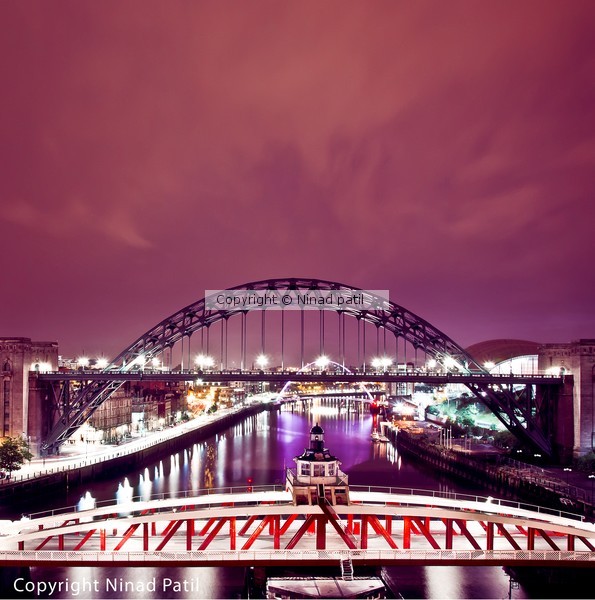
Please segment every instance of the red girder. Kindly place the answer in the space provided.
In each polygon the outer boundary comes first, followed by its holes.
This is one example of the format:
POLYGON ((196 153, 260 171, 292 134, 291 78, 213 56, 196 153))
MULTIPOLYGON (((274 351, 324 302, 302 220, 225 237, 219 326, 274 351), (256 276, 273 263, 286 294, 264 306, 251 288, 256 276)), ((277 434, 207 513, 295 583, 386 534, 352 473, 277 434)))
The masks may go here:
POLYGON ((121 541, 117 544, 113 551, 116 552, 120 550, 123 546, 133 535, 140 525, 140 523, 137 523, 130 526, 126 531, 123 536, 121 541))
POLYGON ((541 536, 548 544, 553 550, 560 551, 560 549, 551 538, 549 534, 545 531, 541 529, 535 529, 535 531, 541 535, 541 536))
POLYGON ((169 523, 168 527, 166 528, 167 532, 164 536, 164 538, 155 550, 157 551, 161 551, 177 531, 180 527, 184 521, 182 520, 176 520, 178 521, 173 521, 169 523))
POLYGON ((352 549, 357 549, 357 544, 353 535, 343 527, 339 520, 338 515, 331 505, 328 505, 326 501, 321 499, 319 502, 320 507, 328 518, 328 520, 348 547, 352 549))
POLYGON ((289 527, 295 520, 298 516, 297 514, 293 514, 288 517, 284 523, 280 528, 279 533, 281 535, 285 534, 289 527))
POLYGON ((253 515, 248 518, 248 519, 244 525, 243 525, 238 533, 238 535, 242 536, 246 534, 249 528, 254 522, 257 518, 257 516, 253 515))
POLYGON ((522 549, 507 530, 506 529, 503 524, 499 523, 496 524, 498 530, 507 540, 515 550, 520 550, 522 549))
POLYGON ((249 549, 262 532, 266 526, 271 520, 273 518, 270 516, 266 516, 268 517, 263 518, 261 522, 257 527, 242 547, 242 550, 246 550, 249 549))
POLYGON ((223 526, 230 518, 224 517, 219 519, 219 521, 199 547, 198 550, 205 550, 211 542, 216 536, 222 528, 223 526))
POLYGON ((427 540, 434 549, 440 549, 440 545, 436 542, 435 538, 431 535, 429 526, 422 522, 422 519, 417 517, 409 517, 413 524, 415 524, 419 530, 420 533, 424 535, 427 540))
POLYGON ((80 550, 83 546, 92 536, 97 530, 98 529, 90 529, 85 535, 81 541, 75 546, 74 551, 76 551, 80 550))
MULTIPOLYGON (((476 551, 491 551, 502 544, 518 551, 526 550, 535 551, 537 536, 541 537, 537 548, 548 547, 559 553, 561 548, 574 552, 577 538, 590 552, 595 552, 593 541, 578 533, 568 534, 541 528, 557 526, 538 522, 532 527, 527 523, 523 525, 511 515, 511 522, 466 520, 463 512, 460 518, 437 518, 432 525, 432 518, 426 514, 419 516, 405 516, 381 514, 337 514, 341 509, 321 500, 318 504, 320 513, 306 515, 299 512, 303 507, 296 507, 292 514, 283 515, 276 512, 266 515, 239 517, 232 516, 203 518, 201 532, 197 533, 196 518, 185 518, 180 514, 171 516, 177 520, 167 521, 154 551, 162 551, 185 523, 185 546, 188 551, 193 550, 195 536, 201 536, 197 550, 204 551, 210 548, 217 536, 229 543, 229 550, 236 550, 237 535, 247 536, 240 550, 250 550, 259 538, 266 542, 266 548, 293 550, 308 533, 303 545, 321 550, 326 548, 329 534, 336 533, 348 549, 368 549, 373 539, 377 535, 373 548, 388 546, 392 550, 399 550, 398 542, 402 531, 403 549, 411 549, 411 536, 422 536, 434 550, 453 549, 455 536, 463 536, 476 551), (290 528, 299 516, 304 521, 296 524, 297 530, 290 534, 290 528), (282 535, 293 535, 287 544, 282 543, 282 535), (237 532, 237 518, 241 518, 239 532, 237 532), (480 528, 484 529, 476 536, 473 532, 480 528), (223 528, 229 522, 229 532, 223 528), (567 540, 558 542, 557 537, 567 540), (402 520, 402 529, 397 525, 402 520), (327 522, 334 528, 329 530, 327 522)), ((107 530, 98 528, 98 522, 80 523, 80 519, 68 519, 53 529, 44 529, 38 526, 37 530, 46 537, 28 543, 33 545, 39 541, 34 551, 52 549, 64 550, 66 544, 76 551, 92 546, 106 552, 107 530), (99 544, 88 544, 97 533, 99 537, 99 544), (57 543, 50 543, 56 537, 57 543)), ((114 548, 110 543, 110 552, 120 553, 126 543, 135 538, 139 544, 133 547, 149 552, 150 538, 155 535, 155 520, 130 524, 124 519, 119 519, 115 526, 126 530, 118 537, 114 527, 114 548)), ((154 519, 155 509, 141 511, 144 519, 154 519)), ((18 550, 25 550, 25 541, 18 541, 18 550)), ((114 524, 109 523, 110 538, 114 524)), ((195 505, 185 505, 186 512, 195 505)), ((461 549, 462 538, 456 546, 461 549)), ((179 538, 183 548, 184 537, 179 538)), ((225 503, 231 507, 235 503, 225 503)))
POLYGON ((304 522, 300 527, 286 546, 285 549, 290 550, 294 548, 306 532, 314 522, 314 515, 308 515, 304 522))
POLYGON ((217 518, 210 518, 207 522, 203 529, 199 532, 199 536, 203 536, 207 534, 212 525, 216 522, 217 518))
POLYGON ((392 549, 398 549, 398 547, 388 531, 384 528, 377 517, 373 515, 369 515, 367 520, 377 534, 381 535, 387 542, 392 549))
POLYGON ((35 551, 38 551, 43 549, 44 547, 54 536, 49 536, 38 545, 35 549, 35 551))
POLYGON ((595 551, 595 546, 588 541, 585 537, 581 536, 577 536, 585 545, 589 550, 594 551, 595 551))
POLYGON ((474 549, 478 550, 482 549, 478 543, 468 530, 467 528, 466 521, 457 519, 453 520, 459 527, 462 535, 464 535, 469 542, 470 542, 474 549))

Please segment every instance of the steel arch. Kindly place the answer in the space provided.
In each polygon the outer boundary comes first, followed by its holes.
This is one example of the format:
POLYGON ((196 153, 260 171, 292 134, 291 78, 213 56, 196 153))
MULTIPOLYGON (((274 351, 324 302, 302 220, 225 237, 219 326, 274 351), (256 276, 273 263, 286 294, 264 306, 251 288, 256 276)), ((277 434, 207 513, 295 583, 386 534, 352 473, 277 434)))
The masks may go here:
MULTIPOLYGON (((82 388, 70 404, 64 408, 61 417, 48 436, 43 446, 45 452, 51 451, 67 440, 122 383, 109 380, 109 373, 132 371, 139 368, 139 357, 143 364, 197 331, 247 311, 229 310, 213 310, 208 308, 205 297, 172 314, 147 331, 114 358, 105 369, 106 380, 102 382, 93 382, 82 388)), ((356 319, 381 327, 406 341, 416 349, 421 348, 429 355, 444 364, 447 357, 458 371, 488 373, 466 351, 448 336, 422 318, 405 308, 391 301, 388 305, 388 310, 345 308, 341 310, 330 309, 356 319)), ((509 430, 523 441, 548 454, 552 453, 551 444, 542 431, 530 407, 524 406, 515 396, 512 390, 492 384, 475 383, 467 385, 473 394, 490 409, 509 430)), ((370 305, 379 298, 359 288, 332 281, 309 278, 280 278, 252 282, 228 288, 224 291, 250 290, 259 291, 309 290, 357 292, 362 293, 370 305)))

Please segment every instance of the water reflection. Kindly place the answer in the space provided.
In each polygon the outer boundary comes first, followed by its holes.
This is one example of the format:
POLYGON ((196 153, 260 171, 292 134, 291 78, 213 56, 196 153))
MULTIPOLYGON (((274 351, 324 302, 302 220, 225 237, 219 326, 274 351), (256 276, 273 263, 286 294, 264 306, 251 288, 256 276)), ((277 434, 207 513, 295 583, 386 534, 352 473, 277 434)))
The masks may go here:
MULTIPOLYGON (((114 499, 114 493, 119 504, 128 501, 136 494, 145 500, 156 494, 187 490, 197 491, 208 487, 245 486, 250 478, 257 485, 284 481, 284 465, 294 467, 293 458, 301 453, 308 444, 308 431, 317 421, 324 428, 327 447, 342 461, 342 469, 349 474, 351 484, 391 486, 482 493, 480 489, 465 488, 399 455, 391 444, 376 444, 369 439, 373 424, 372 416, 314 402, 310 411, 298 406, 279 412, 267 412, 248 418, 220 435, 192 445, 185 451, 128 473, 121 480, 97 481, 87 489, 71 489, 76 498, 114 499), (139 482, 134 490, 128 481, 139 482)), ((501 598, 507 595, 508 578, 499 567, 430 567, 386 568, 404 598, 501 598)), ((147 569, 125 569, 103 568, 85 569, 63 567, 59 569, 32 569, 32 578, 60 580, 69 579, 119 577, 136 580, 140 577, 155 577, 159 583, 165 577, 181 580, 200 578, 200 589, 171 595, 176 598, 242 598, 243 570, 211 568, 147 569)), ((92 597, 153 598, 166 597, 161 593, 147 596, 130 592, 123 594, 101 594, 92 597)), ((39 498, 37 510, 47 508, 47 499, 39 498)), ((522 590, 515 590, 515 598, 524 598, 522 590)), ((64 499, 56 498, 59 507, 68 504, 64 499)), ((52 598, 72 598, 65 593, 52 598)))
MULTIPOLYGON (((127 477, 125 477, 123 482, 119 484, 116 493, 116 500, 117 504, 125 504, 131 502, 134 494, 134 489, 130 486, 129 481, 127 477)), ((126 516, 130 513, 125 511, 126 512, 120 512, 118 516, 126 516)))
POLYGON ((96 507, 96 501, 93 497, 89 491, 87 491, 84 496, 82 496, 77 505, 77 511, 81 511, 93 509, 96 507))

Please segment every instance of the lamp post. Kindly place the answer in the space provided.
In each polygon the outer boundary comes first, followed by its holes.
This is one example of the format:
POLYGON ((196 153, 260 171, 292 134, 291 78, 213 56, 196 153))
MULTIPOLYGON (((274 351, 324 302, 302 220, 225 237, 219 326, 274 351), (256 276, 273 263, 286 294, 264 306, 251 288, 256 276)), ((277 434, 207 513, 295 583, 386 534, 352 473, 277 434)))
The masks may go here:
POLYGON ((591 480, 591 503, 594 503, 594 488, 595 478, 595 474, 591 474, 587 477, 591 480))
POLYGON ((264 370, 268 364, 268 358, 265 354, 261 354, 256 358, 256 362, 258 366, 261 370, 264 370))
POLYGON ((572 470, 573 469, 567 467, 562 470, 565 472, 566 472, 566 479, 567 487, 569 484, 569 474, 572 470))

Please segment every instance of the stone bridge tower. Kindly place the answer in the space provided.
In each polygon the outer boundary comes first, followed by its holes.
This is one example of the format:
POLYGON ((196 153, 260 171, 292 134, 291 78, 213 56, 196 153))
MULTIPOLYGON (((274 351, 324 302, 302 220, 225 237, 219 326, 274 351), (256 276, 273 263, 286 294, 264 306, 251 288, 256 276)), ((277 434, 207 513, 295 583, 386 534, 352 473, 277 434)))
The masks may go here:
POLYGON ((565 382, 561 391, 555 413, 554 443, 559 450, 562 458, 568 460, 582 456, 595 450, 595 339, 582 339, 571 343, 549 344, 541 345, 538 350, 538 366, 540 371, 549 372, 555 371, 565 373, 565 382))
POLYGON ((0 399, 2 410, 0 421, 0 437, 10 437, 23 436, 29 441, 32 451, 37 453, 39 444, 50 423, 50 400, 46 396, 45 389, 40 386, 36 374, 41 371, 58 371, 58 344, 54 342, 35 342, 28 338, 18 337, 0 337, 0 399))

